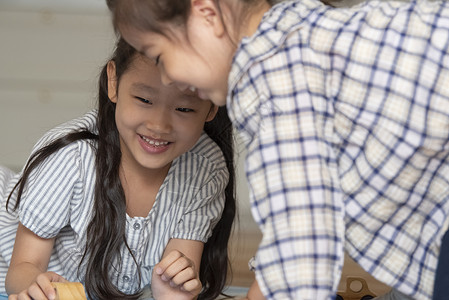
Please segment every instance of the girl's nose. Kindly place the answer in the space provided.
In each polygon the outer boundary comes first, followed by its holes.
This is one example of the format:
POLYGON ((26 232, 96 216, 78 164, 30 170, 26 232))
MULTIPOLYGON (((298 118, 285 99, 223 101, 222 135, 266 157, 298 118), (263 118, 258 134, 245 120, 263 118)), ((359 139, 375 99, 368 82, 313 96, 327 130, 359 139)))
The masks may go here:
POLYGON ((161 135, 170 133, 172 129, 172 122, 171 117, 169 111, 166 110, 168 109, 157 109, 152 111, 154 112, 149 116, 147 124, 147 128, 156 134, 160 134, 161 135))

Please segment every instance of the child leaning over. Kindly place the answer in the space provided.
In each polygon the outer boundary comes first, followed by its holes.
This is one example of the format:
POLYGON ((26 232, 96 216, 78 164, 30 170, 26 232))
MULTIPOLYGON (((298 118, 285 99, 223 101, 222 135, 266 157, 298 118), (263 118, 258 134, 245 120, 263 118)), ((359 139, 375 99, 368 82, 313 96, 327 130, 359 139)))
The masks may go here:
POLYGON ((334 299, 342 268, 344 250, 367 271, 381 281, 407 295, 420 300, 431 298, 443 234, 448 228, 449 192, 449 1, 443 1, 369 1, 353 8, 333 8, 315 0, 283 1, 273 6, 265 0, 115 0, 110 2, 116 28, 128 42, 157 63, 164 83, 197 88, 200 97, 211 100, 218 105, 226 104, 230 118, 244 139, 247 151, 246 166, 252 212, 263 234, 256 258, 256 278, 262 292, 268 299, 334 299))
POLYGON ((158 71, 153 62, 138 53, 121 39, 112 58, 103 69, 100 78, 98 109, 48 132, 39 142, 22 173, 12 178, 10 172, 0 172, 8 175, 9 181, 4 177, 0 218, 1 256, 1 293, 5 294, 4 285, 7 266, 10 262, 5 289, 13 300, 19 295, 38 298, 44 295, 50 299, 54 298, 54 291, 49 283, 53 281, 81 281, 85 286, 89 297, 95 299, 136 299, 144 289, 150 288, 155 299, 209 299, 214 299, 220 294, 225 284, 228 258, 227 245, 235 212, 232 131, 226 111, 198 98, 194 92, 162 85, 158 71), (17 234, 13 251, 14 234, 17 227, 17 234))

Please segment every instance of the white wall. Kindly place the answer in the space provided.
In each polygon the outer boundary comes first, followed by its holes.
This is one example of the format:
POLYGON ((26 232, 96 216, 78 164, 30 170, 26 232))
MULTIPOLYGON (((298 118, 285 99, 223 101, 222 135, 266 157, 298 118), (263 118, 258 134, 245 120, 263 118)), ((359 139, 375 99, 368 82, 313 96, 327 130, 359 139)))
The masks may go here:
POLYGON ((70 11, 56 11, 45 6, 28 9, 24 6, 8 5, 8 0, 0 3, 0 142, 0 163, 17 170, 23 165, 35 141, 47 130, 55 125, 80 115, 95 105, 95 89, 99 68, 111 52, 115 38, 106 8, 93 10, 90 14, 70 11))

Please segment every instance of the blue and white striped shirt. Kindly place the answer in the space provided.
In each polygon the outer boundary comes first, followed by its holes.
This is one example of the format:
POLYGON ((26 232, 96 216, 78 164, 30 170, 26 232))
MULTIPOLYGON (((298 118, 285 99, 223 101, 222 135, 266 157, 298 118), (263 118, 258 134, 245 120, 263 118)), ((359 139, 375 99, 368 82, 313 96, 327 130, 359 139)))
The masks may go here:
MULTIPOLYGON (((128 249, 124 245, 121 252, 121 268, 112 271, 111 277, 115 285, 124 293, 133 293, 150 284, 153 267, 159 262, 168 241, 172 238, 207 241, 223 210, 225 198, 224 191, 229 177, 224 158, 220 149, 204 132, 193 148, 173 161, 170 170, 157 195, 155 203, 147 217, 127 217, 126 234, 127 242, 139 265, 137 267, 128 249), (142 282, 138 282, 138 267, 142 273, 142 282)), ((48 270, 56 272, 70 281, 84 282, 85 264, 78 275, 78 267, 85 248, 87 226, 91 217, 94 198, 95 168, 95 147, 88 141, 81 140, 73 143, 56 152, 31 174, 21 201, 18 214, 21 223, 41 237, 46 238, 56 237, 54 249, 48 270)), ((1 259, 3 259, 0 294, 4 292, 5 263, 9 262, 13 244, 14 230, 17 226, 17 213, 12 216, 6 213, 3 196, 0 214, 1 259)), ((72 130, 85 127, 94 132, 96 112, 93 111, 80 118, 53 129, 42 138, 34 148, 37 149, 72 130)), ((9 190, 17 177, 8 181, 9 190)), ((118 260, 112 263, 119 266, 118 260)))
POLYGON ((256 256, 256 277, 263 292, 270 299, 334 299, 342 268, 344 250, 366 270, 378 279, 406 294, 421 300, 431 298, 434 277, 442 235, 448 226, 449 198, 449 2, 399 2, 371 1, 353 8, 331 8, 315 0, 303 0, 292 2, 282 2, 267 12, 254 35, 243 39, 234 58, 229 78, 228 110, 231 118, 243 138, 247 150, 246 167, 252 213, 264 234, 256 256))

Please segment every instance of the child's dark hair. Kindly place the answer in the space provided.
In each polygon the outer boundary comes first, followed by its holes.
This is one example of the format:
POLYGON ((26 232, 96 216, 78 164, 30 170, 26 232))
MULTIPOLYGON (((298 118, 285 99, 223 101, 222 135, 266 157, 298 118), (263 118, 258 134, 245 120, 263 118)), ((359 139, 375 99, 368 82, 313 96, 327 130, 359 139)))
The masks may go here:
MULTIPOLYGON (((126 204, 124 192, 119 177, 119 168, 121 156, 118 131, 115 122, 115 105, 108 97, 107 63, 100 72, 97 124, 98 135, 86 129, 70 133, 54 141, 35 152, 29 159, 24 169, 22 176, 7 199, 7 209, 13 193, 17 190, 17 200, 14 206, 14 210, 18 208, 23 191, 31 172, 54 153, 69 144, 78 140, 87 139, 96 141, 96 177, 93 216, 88 226, 86 248, 82 261, 86 260, 87 266, 85 277, 85 285, 89 298, 96 299, 137 299, 141 293, 129 295, 124 294, 115 287, 109 277, 109 272, 113 259, 119 256, 121 246, 125 244, 132 256, 131 251, 127 245, 125 232, 126 224, 126 204)), ((203 289, 198 298, 203 299, 214 299, 221 293, 227 281, 228 261, 228 242, 236 212, 234 163, 233 148, 233 133, 231 123, 223 106, 218 112, 213 121, 206 123, 204 129, 207 134, 218 144, 224 155, 229 173, 229 181, 225 191, 226 200, 222 216, 204 247, 201 263, 200 274, 203 289)), ((121 75, 127 70, 135 55, 141 55, 120 38, 111 60, 115 61, 117 81, 120 81, 121 75)))
MULTIPOLYGON (((158 1, 136 0, 127 0, 123 1, 117 0, 106 0, 107 5, 112 13, 112 22, 116 31, 120 32, 121 27, 137 29, 141 31, 149 31, 159 33, 164 33, 167 22, 174 22, 179 25, 186 25, 190 10, 190 0, 178 1, 180 0, 162 0, 158 1)), ((246 14, 249 11, 264 3, 265 1, 272 5, 282 2, 282 0, 240 0, 245 8, 242 13, 246 14)), ((331 6, 336 3, 342 0, 320 0, 323 4, 331 6)), ((245 19, 245 14, 235 18, 241 21, 245 19)), ((220 9, 220 0, 213 0, 219 9, 220 9)), ((238 27, 242 24, 234 24, 238 27)))

